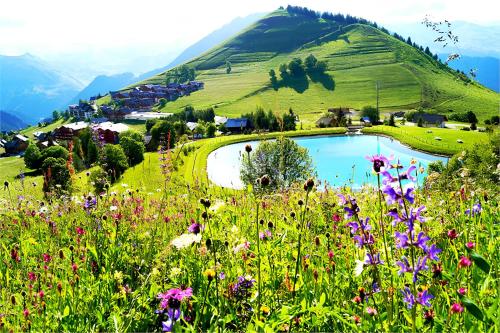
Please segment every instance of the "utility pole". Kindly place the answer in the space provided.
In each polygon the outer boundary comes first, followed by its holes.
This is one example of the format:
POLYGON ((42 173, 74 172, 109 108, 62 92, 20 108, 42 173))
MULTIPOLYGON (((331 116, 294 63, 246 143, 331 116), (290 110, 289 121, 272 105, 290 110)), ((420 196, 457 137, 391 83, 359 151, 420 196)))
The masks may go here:
POLYGON ((379 83, 377 80, 376 85, 376 105, 377 113, 379 113, 379 83))

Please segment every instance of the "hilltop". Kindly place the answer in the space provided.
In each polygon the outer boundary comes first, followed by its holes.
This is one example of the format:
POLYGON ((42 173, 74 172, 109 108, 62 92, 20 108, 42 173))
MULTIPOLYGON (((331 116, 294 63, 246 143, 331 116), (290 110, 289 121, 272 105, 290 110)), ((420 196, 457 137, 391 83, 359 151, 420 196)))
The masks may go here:
MULTIPOLYGON (((390 111, 410 109, 422 106, 436 112, 447 114, 472 110, 483 120, 498 112, 499 94, 474 82, 468 82, 454 71, 421 50, 391 35, 384 29, 365 20, 339 15, 316 15, 311 11, 303 13, 285 9, 280 9, 271 13, 221 44, 189 61, 187 65, 196 68, 198 80, 205 82, 205 90, 170 103, 160 110, 167 112, 178 112, 189 104, 197 108, 215 107, 218 114, 235 116, 254 110, 257 105, 278 112, 287 111, 290 107, 305 120, 314 121, 331 106, 346 106, 359 109, 366 105, 376 105, 376 83, 379 83, 379 100, 382 111, 390 111), (309 78, 298 87, 291 86, 275 89, 271 86, 268 73, 273 68, 277 73, 280 64, 287 63, 295 57, 303 59, 310 54, 327 63, 327 74, 334 81, 333 85, 309 78), (226 73, 226 61, 231 62, 232 70, 230 74, 226 73)), ((140 83, 164 83, 167 71, 140 83)))

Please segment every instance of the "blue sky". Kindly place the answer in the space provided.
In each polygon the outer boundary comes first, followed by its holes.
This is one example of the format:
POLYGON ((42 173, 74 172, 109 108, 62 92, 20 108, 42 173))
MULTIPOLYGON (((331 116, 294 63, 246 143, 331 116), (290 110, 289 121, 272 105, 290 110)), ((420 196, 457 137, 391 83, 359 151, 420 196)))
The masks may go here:
POLYGON ((44 0, 2 1, 0 8, 0 54, 16 55, 28 52, 42 56, 64 52, 84 53, 133 48, 152 53, 169 49, 177 51, 189 45, 238 16, 245 16, 253 13, 270 11, 288 3, 308 7, 316 10, 347 13, 386 24, 401 22, 420 21, 428 14, 437 19, 463 20, 480 24, 489 24, 499 20, 500 2, 491 0, 456 1, 418 0, 389 0, 385 1, 363 0, 314 0, 292 1, 258 0, 237 1, 233 0, 191 1, 141 0, 44 0))

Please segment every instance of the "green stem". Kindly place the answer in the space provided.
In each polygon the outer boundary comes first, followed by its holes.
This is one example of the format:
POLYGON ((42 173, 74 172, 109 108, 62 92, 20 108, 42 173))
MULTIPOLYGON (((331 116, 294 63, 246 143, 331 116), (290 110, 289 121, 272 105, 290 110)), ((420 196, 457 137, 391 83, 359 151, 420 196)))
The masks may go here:
POLYGON ((257 248, 257 259, 258 281, 258 287, 257 308, 257 319, 260 320, 261 297, 261 264, 260 249, 260 245, 259 224, 259 202, 257 199, 256 216, 256 226, 257 248))

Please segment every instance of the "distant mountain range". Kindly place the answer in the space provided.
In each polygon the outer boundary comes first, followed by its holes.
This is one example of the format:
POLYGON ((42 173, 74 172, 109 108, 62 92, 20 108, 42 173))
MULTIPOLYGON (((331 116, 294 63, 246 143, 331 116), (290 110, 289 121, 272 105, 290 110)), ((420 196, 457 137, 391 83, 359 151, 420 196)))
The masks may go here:
MULTIPOLYGON (((453 68, 462 71, 467 75, 471 69, 476 69, 476 80, 485 86, 497 92, 500 92, 500 59, 492 57, 468 56, 461 56, 460 58, 449 62, 449 66, 453 68)), ((439 56, 444 62, 447 58, 448 54, 440 54, 439 56)))
POLYGON ((0 110, 0 131, 7 131, 18 130, 23 128, 27 126, 28 124, 26 123, 21 119, 14 115, 7 112, 3 111, 0 110))
POLYGON ((10 113, 22 119, 27 123, 33 123, 48 116, 54 110, 62 107, 83 88, 83 85, 77 80, 65 74, 52 69, 50 65, 29 53, 21 56, 0 56, 0 67, 1 71, 0 80, 0 109, 10 113))

